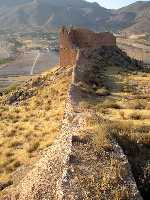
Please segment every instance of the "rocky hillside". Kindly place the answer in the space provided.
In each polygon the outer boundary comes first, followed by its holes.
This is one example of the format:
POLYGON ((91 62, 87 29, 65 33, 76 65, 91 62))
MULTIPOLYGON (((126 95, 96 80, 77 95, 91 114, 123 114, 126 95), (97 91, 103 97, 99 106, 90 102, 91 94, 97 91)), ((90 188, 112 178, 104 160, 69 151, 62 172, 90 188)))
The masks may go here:
POLYGON ((62 25, 75 25, 91 27, 91 28, 96 29, 97 26, 99 30, 104 30, 104 26, 102 25, 109 16, 109 11, 106 9, 101 7, 96 3, 89 3, 83 0, 76 0, 78 1, 70 0, 55 0, 57 1, 49 0, 26 0, 16 1, 7 0, 6 2, 2 1, 2 4, 0 1, 0 7, 1 13, 0 18, 1 28, 30 28, 28 29, 37 27, 44 28, 57 28, 62 25))
POLYGON ((150 1, 145 2, 141 1, 137 1, 137 2, 132 4, 128 6, 115 11, 113 11, 113 14, 111 20, 110 19, 113 29, 116 30, 121 30, 129 32, 133 32, 138 33, 142 32, 142 33, 146 32, 149 33, 150 31, 150 1))
POLYGON ((124 30, 134 32, 149 32, 150 30, 149 28, 150 26, 149 22, 150 2, 137 2, 131 5, 118 10, 109 10, 100 6, 99 4, 95 3, 90 3, 86 1, 82 0, 55 0, 57 1, 49 0, 13 0, 15 1, 10 0, 4 1, 0 0, 0 19, 1 29, 26 30, 31 30, 37 28, 42 29, 56 29, 62 25, 66 25, 83 26, 91 28, 95 30, 102 31, 110 30, 117 31, 124 30))
MULTIPOLYGON (((2 152, 0 155, 9 158, 3 167, 4 176, 8 167, 15 166, 18 170, 11 174, 11 182, 3 187, 1 200, 42 200, 47 199, 59 200, 64 199, 68 200, 73 199, 101 200, 105 199, 112 200, 125 200, 129 199, 138 200, 146 200, 150 193, 149 181, 150 171, 149 158, 150 160, 150 130, 149 101, 150 97, 149 93, 150 87, 149 81, 150 73, 144 72, 141 64, 136 61, 131 59, 116 46, 106 46, 93 49, 84 48, 80 49, 75 65, 55 68, 51 73, 39 79, 27 83, 24 89, 18 89, 1 97, 1 106, 5 115, 7 111, 10 117, 6 120, 5 116, 1 115, 1 117, 7 125, 2 127, 3 133, 3 141, 0 146, 2 152), (16 155, 22 155, 22 148, 28 156, 28 160, 35 155, 36 162, 25 170, 15 163, 16 155), (21 121, 21 125, 15 134, 19 142, 14 145, 8 145, 14 137, 14 131, 10 133, 10 127, 6 130, 9 122, 14 123, 19 126, 21 121), (54 136, 57 136, 56 140, 52 139, 43 152, 40 157, 36 157, 37 152, 42 148, 42 144, 54 136), (35 138, 38 139, 38 145, 33 145, 33 148, 25 148, 27 143, 31 144, 35 142, 35 138), (29 133, 29 127, 33 125, 36 129, 29 133), (59 131, 52 126, 56 123, 59 131), (6 154, 5 148, 11 152, 6 154), (16 115, 16 122, 12 121, 16 115), (44 123, 47 128, 45 133, 44 123), (29 126, 23 126, 24 123, 29 126), (5 110, 8 106, 9 110, 5 110), (12 156, 12 148, 14 152, 12 156)), ((22 158, 18 156, 18 162, 22 158)), ((22 167, 26 164, 22 162, 22 167)))
POLYGON ((0 97, 0 197, 1 195, 1 191, 6 187, 12 184, 13 180, 16 182, 19 177, 20 172, 26 171, 27 166, 30 166, 41 153, 42 150, 48 148, 53 142, 60 132, 61 122, 64 112, 65 102, 67 97, 67 93, 71 76, 71 70, 64 70, 57 67, 43 75, 39 77, 29 81, 25 83, 19 87, 11 87, 6 90, 0 97))

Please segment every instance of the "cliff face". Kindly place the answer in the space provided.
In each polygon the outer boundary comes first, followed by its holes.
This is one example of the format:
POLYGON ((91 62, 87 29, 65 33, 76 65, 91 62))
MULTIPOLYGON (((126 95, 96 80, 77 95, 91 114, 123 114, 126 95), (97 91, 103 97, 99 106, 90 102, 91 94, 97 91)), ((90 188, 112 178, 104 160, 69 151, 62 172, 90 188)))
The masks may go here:
MULTIPOLYGON (((102 35, 91 33, 85 35, 85 41, 82 41, 81 37, 78 38, 79 31, 75 29, 76 40, 78 43, 78 49, 72 41, 74 37, 70 41, 70 37, 68 37, 67 30, 63 29, 61 35, 61 59, 60 64, 64 67, 67 63, 66 70, 72 70, 72 80, 68 92, 68 96, 60 135, 52 146, 47 150, 29 173, 21 181, 16 188, 2 199, 7 200, 59 200, 64 199, 68 200, 87 199, 85 200, 116 199, 142 199, 140 195, 133 177, 130 166, 126 157, 122 150, 108 130, 105 129, 105 124, 111 123, 100 115, 99 115, 93 107, 92 104, 107 94, 106 93, 102 95, 98 93, 98 88, 102 87, 102 72, 105 71, 105 67, 111 63, 111 59, 115 61, 115 57, 119 50, 115 46, 115 39, 111 34, 102 35), (93 34, 95 38, 100 37, 97 44, 93 42, 93 34), (64 50, 69 51, 70 47, 72 51, 67 58, 68 53, 64 54, 64 50), (111 39, 104 43, 103 42, 107 37, 111 39)), ((131 62, 124 58, 129 66, 131 62)), ((81 31, 83 36, 85 31, 81 31)))

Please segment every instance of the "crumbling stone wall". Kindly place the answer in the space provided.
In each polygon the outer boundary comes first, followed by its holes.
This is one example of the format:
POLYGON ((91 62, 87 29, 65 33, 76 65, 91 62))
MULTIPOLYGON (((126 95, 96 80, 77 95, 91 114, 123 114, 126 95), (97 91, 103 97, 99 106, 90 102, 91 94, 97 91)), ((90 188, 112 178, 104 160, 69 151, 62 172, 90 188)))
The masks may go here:
POLYGON ((76 64, 76 61, 78 53, 80 49, 86 49, 88 48, 93 49, 99 48, 103 46, 116 46, 116 39, 114 35, 110 33, 107 32, 103 33, 94 33, 94 32, 87 29, 81 28, 75 28, 77 29, 72 28, 68 29, 65 27, 63 27, 60 32, 60 66, 72 66, 76 64))

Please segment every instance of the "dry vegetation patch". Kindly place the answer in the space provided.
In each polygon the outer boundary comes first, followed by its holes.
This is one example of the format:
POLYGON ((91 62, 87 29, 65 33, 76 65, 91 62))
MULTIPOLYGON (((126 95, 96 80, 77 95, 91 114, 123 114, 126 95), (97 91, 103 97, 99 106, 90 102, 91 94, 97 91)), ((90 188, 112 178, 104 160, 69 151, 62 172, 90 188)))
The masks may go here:
MULTIPOLYGON (((107 128, 109 130, 109 134, 113 135, 123 149, 128 158, 132 168, 132 171, 139 189, 144 199, 148 199, 150 195, 150 157, 150 114, 149 109, 150 95, 150 82, 149 84, 150 77, 149 73, 138 72, 134 73, 128 70, 124 71, 118 67, 119 73, 116 73, 116 66, 114 71, 113 66, 108 68, 105 72, 105 75, 108 77, 109 85, 111 81, 111 86, 110 91, 111 95, 104 98, 98 99, 97 102, 92 103, 91 107, 95 109, 97 113, 102 115, 103 118, 109 121, 107 128)), ((112 172, 109 168, 109 172, 112 174, 116 172, 114 167, 112 172)), ((119 169, 116 169, 118 172, 119 174, 119 169)), ((117 199, 121 199, 120 198, 116 196, 117 199)), ((108 185, 110 180, 108 180, 108 185)), ((116 165, 119 167, 119 164, 116 165)))
POLYGON ((7 94, 3 95, 0 100, 0 138, 1 136, 0 145, 0 183, 6 183, 11 180, 11 176, 14 171, 19 167, 23 165, 26 166, 31 163, 38 155, 41 150, 51 145, 58 134, 61 126, 61 122, 63 115, 64 110, 65 102, 67 95, 68 88, 71 78, 71 69, 66 70, 55 68, 55 69, 47 73, 41 77, 35 79, 28 82, 14 90, 9 91, 9 93, 7 89, 7 94))
MULTIPOLYGON (((100 149, 107 150, 111 151, 111 137, 115 138, 116 140, 122 148, 128 159, 132 169, 132 171, 138 187, 144 199, 149 199, 150 193, 150 110, 149 112, 150 104, 150 74, 139 71, 132 71, 127 69, 123 69, 121 66, 115 67, 111 65, 104 68, 100 70, 100 79, 102 87, 98 86, 93 92, 100 91, 100 93, 105 92, 103 88, 105 87, 110 92, 106 95, 97 95, 96 99, 91 98, 85 99, 85 101, 80 102, 80 107, 95 112, 95 116, 100 116, 100 121, 90 118, 87 122, 87 126, 92 134, 96 149, 100 149)), ((107 164, 107 170, 104 168, 103 180, 101 184, 106 188, 110 186, 114 186, 117 181, 119 182, 125 173, 124 169, 120 161, 110 157, 107 164)), ((130 199, 129 195, 129 191, 122 187, 118 188, 118 184, 114 189, 114 194, 113 199, 130 199)))

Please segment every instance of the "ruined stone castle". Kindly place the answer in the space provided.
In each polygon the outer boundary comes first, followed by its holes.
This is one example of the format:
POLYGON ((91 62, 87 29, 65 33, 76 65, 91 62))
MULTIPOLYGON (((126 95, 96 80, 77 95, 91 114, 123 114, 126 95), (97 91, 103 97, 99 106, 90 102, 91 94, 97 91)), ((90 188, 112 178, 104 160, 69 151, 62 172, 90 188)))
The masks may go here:
POLYGON ((84 28, 78 28, 76 29, 72 28, 68 29, 65 27, 63 27, 60 32, 60 66, 70 66, 75 65, 79 49, 88 49, 88 48, 92 49, 99 48, 103 46, 116 46, 116 39, 114 35, 108 32, 100 33, 96 33, 84 28))

